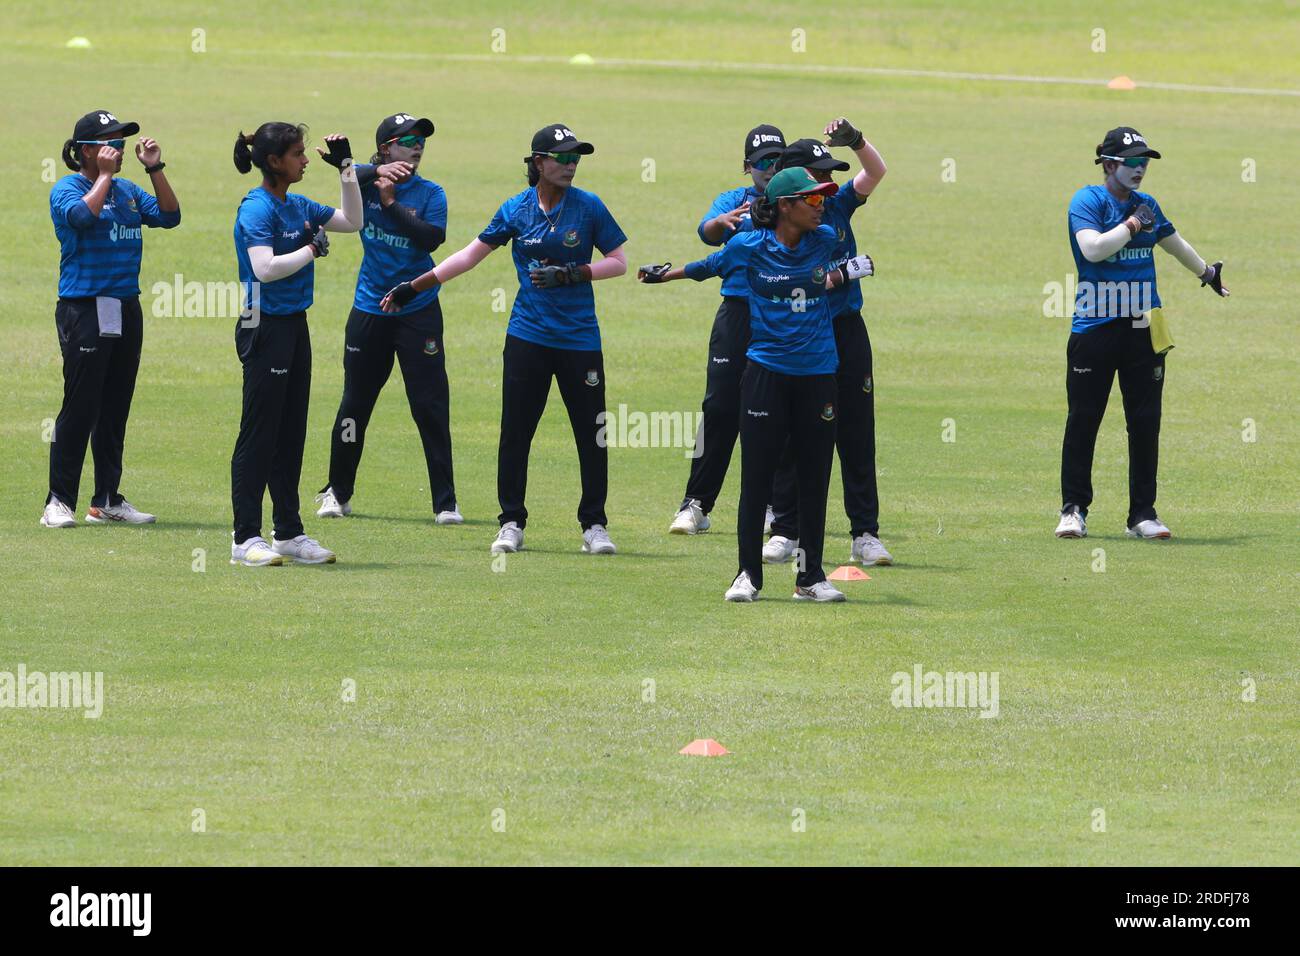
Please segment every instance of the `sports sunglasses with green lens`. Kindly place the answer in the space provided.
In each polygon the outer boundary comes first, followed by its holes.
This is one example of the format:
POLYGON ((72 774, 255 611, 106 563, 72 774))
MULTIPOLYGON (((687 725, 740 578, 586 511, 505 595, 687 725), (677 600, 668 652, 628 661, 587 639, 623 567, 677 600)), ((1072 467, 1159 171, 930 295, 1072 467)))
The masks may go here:
POLYGON ((404 136, 397 137, 387 142, 396 144, 403 147, 410 148, 421 147, 425 145, 426 139, 424 136, 415 134, 404 135, 404 136))
POLYGON ((120 151, 125 148, 125 139, 115 139, 106 141, 76 141, 81 145, 86 145, 107 146, 120 151))
POLYGON ((1125 158, 1121 157, 1103 155, 1100 158, 1104 160, 1111 160, 1120 162, 1125 166, 1131 168, 1139 168, 1147 166, 1151 157, 1141 156, 1129 157, 1125 158))
POLYGON ((754 169, 765 172, 773 168, 777 161, 776 157, 771 157, 750 162, 750 166, 754 169))
POLYGON ((562 165, 577 164, 581 158, 581 154, 577 153, 550 153, 546 155, 550 155, 556 162, 562 165))

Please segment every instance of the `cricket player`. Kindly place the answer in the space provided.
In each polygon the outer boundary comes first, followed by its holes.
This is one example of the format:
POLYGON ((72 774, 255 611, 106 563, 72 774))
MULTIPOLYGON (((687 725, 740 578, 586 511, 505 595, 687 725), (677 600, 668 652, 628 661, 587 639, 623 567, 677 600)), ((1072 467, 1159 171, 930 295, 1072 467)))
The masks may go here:
MULTIPOLYGON (((692 535, 709 530, 709 515, 721 490, 739 432, 740 384, 750 340, 749 286, 742 269, 722 278, 720 302, 710 336, 701 422, 684 497, 670 527, 670 533, 692 535)), ((717 247, 750 228, 750 210, 775 171, 776 162, 786 145, 783 133, 775 126, 762 124, 747 132, 744 143, 743 172, 751 178, 752 184, 723 191, 715 199, 696 229, 704 243, 717 247)))
POLYGON ((241 174, 257 167, 264 181, 241 200, 233 231, 240 281, 246 291, 245 314, 236 323, 235 342, 243 373, 243 403, 240 428, 231 463, 233 525, 231 563, 247 566, 281 565, 285 558, 304 564, 334 563, 336 555, 304 532, 299 509, 299 486, 308 414, 312 354, 306 314, 314 299, 314 260, 329 254, 328 232, 356 233, 363 226, 363 210, 348 138, 335 133, 324 138, 328 152, 317 147, 318 153, 340 172, 341 208, 335 209, 288 190, 302 179, 308 165, 303 126, 269 121, 248 136, 241 132, 234 148, 234 164, 241 174), (273 507, 274 531, 270 545, 261 535, 263 494, 269 489, 273 507))
MULTIPOLYGON (((862 311, 863 300, 858 279, 828 292, 839 361, 837 373, 839 414, 836 436, 846 511, 850 522, 851 561, 867 565, 890 565, 894 558, 879 539, 879 515, 875 455, 874 383, 871 344, 862 311)), ((778 169, 799 166, 808 169, 819 182, 831 182, 832 171, 848 172, 850 165, 835 158, 828 147, 848 147, 856 154, 862 169, 825 202, 822 222, 836 230, 838 243, 831 264, 836 267, 858 255, 851 219, 884 178, 887 168, 877 149, 843 116, 824 127, 824 140, 800 139, 791 144, 778 159, 778 169)), ((775 563, 789 561, 799 545, 795 463, 792 449, 788 449, 774 482, 772 535, 763 550, 764 561, 775 563)))
POLYGON ((837 268, 830 266, 839 240, 835 229, 822 223, 826 198, 839 190, 834 183, 818 181, 809 170, 793 166, 775 174, 751 209, 753 228, 707 258, 673 270, 665 264, 641 267, 637 278, 647 283, 726 276, 742 268, 748 284, 752 335, 742 380, 740 409, 741 491, 737 526, 739 570, 723 597, 730 602, 753 602, 763 587, 762 537, 765 511, 776 470, 788 443, 793 445, 796 464, 799 528, 803 559, 796 573, 795 600, 823 603, 844 601, 846 596, 827 581, 822 565, 826 504, 837 421, 837 350, 828 290, 873 273, 873 264, 868 256, 857 256, 837 268))
POLYGON ((380 304, 385 311, 397 311, 420 294, 472 269, 497 248, 510 243, 519 286, 507 329, 503 354, 502 412, 498 459, 499 532, 489 548, 494 555, 521 551, 528 517, 525 498, 531 444, 555 379, 569 416, 579 459, 582 491, 577 513, 584 553, 610 555, 617 552, 607 530, 608 451, 600 437, 605 409, 605 374, 592 283, 626 274, 625 234, 598 195, 571 186, 581 157, 594 154, 594 145, 579 140, 566 124, 553 124, 536 131, 524 161, 528 188, 505 201, 480 236, 436 267, 394 287, 380 304), (603 255, 593 262, 593 250, 603 255))
POLYGON ((136 508, 120 493, 125 433, 141 355, 143 330, 139 283, 144 227, 171 229, 180 223, 179 202, 165 175, 160 146, 148 136, 136 143, 135 154, 151 181, 153 195, 120 175, 127 137, 139 133, 138 123, 120 121, 107 110, 94 110, 78 120, 61 153, 64 164, 73 172, 55 183, 49 195, 50 212, 61 253, 55 321, 63 362, 64 394, 50 446, 49 489, 40 522, 46 528, 74 527, 81 473, 88 441, 93 455, 95 487, 85 519, 91 523, 148 524, 156 517, 136 508))
POLYGON ((409 407, 422 441, 435 522, 440 525, 462 524, 454 487, 443 321, 437 286, 422 293, 394 314, 385 314, 379 304, 389 289, 434 267, 431 254, 445 241, 448 202, 442 186, 416 174, 435 124, 404 112, 385 117, 376 130, 376 152, 370 165, 356 165, 365 211, 365 225, 360 234, 363 257, 345 333, 343 393, 332 434, 328 485, 317 495, 319 517, 344 517, 352 512, 351 502, 369 419, 396 360, 401 366, 409 407))
POLYGON ((1230 295, 1222 280, 1222 261, 1208 265, 1175 229, 1152 194, 1140 191, 1151 161, 1162 157, 1135 128, 1120 127, 1108 131, 1095 151, 1105 182, 1080 188, 1070 202, 1068 217, 1070 243, 1078 275, 1078 289, 1068 344, 1066 382, 1068 410, 1062 453, 1061 481, 1063 505, 1055 535, 1060 538, 1082 538, 1087 536, 1086 517, 1093 498, 1091 475, 1095 443, 1114 379, 1118 375, 1128 433, 1129 477, 1127 535, 1147 539, 1169 539, 1172 533, 1156 514, 1158 444, 1167 353, 1172 346, 1156 286, 1154 247, 1158 244, 1222 298, 1230 295))

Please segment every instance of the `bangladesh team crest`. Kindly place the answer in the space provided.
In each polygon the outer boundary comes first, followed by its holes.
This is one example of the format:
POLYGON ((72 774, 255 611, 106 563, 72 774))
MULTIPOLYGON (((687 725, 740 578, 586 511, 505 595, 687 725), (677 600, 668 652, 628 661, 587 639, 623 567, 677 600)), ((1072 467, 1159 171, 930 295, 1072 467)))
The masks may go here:
POLYGON ((1160 381, 1163 379, 1164 367, 1163 365, 1156 365, 1153 371, 1153 381, 1160 381))
POLYGON ((823 421, 832 421, 835 417, 835 411, 832 403, 826 403, 821 412, 821 417, 823 421))
POLYGON ((821 285, 825 282, 827 272, 824 267, 819 266, 813 270, 812 275, 813 280, 816 284, 821 285))
POLYGON ((579 243, 579 238, 577 230, 573 230, 571 229, 564 234, 562 242, 564 246, 569 248, 576 247, 579 243))
POLYGON ((594 387, 600 384, 600 379, 597 369, 589 369, 586 374, 585 383, 587 386, 594 387))
POLYGON ((862 388, 863 392, 870 394, 873 390, 873 377, 869 375, 865 377, 862 388))
POLYGON ((425 342, 423 348, 424 353, 428 355, 436 355, 439 351, 439 346, 436 338, 428 338, 425 342))

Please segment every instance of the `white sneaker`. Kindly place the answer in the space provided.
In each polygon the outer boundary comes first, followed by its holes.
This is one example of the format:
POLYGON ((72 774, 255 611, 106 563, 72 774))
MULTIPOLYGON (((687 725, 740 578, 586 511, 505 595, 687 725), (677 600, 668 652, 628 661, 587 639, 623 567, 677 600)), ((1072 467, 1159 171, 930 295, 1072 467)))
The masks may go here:
POLYGON ((708 531, 711 525, 709 517, 702 511, 700 499, 690 499, 686 505, 676 515, 669 529, 669 534, 683 534, 692 535, 708 531))
POLYGON ((616 554, 616 548, 604 526, 599 524, 593 524, 583 532, 583 541, 582 552, 594 554, 616 554))
POLYGON ((317 517, 324 518, 340 518, 351 514, 352 510, 350 504, 346 502, 339 502, 332 487, 315 496, 315 500, 321 504, 320 508, 316 512, 317 517))
POLYGON ((44 509, 40 521, 41 526, 52 528, 63 528, 76 526, 76 521, 74 511, 65 504, 57 499, 51 499, 44 509))
POLYGON ((453 506, 451 510, 445 510, 438 513, 435 518, 436 525, 458 525, 463 523, 464 519, 457 506, 453 506))
POLYGON ((490 548, 492 554, 514 553, 523 549, 524 533, 518 526, 516 522, 511 521, 501 526, 497 536, 490 548))
POLYGON ((93 507, 89 508, 85 519, 91 523, 108 523, 119 522, 129 524, 147 524, 156 522, 156 516, 138 510, 128 501, 124 499, 118 506, 93 507))
POLYGON ((257 536, 249 539, 240 545, 232 541, 231 564, 253 567, 258 566, 279 566, 283 564, 283 557, 274 551, 261 536, 257 536))
POLYGON ((792 539, 775 534, 763 547, 762 556, 765 563, 784 563, 790 561, 798 546, 798 539, 792 539))
POLYGON ((828 581, 823 580, 809 587, 797 587, 793 596, 795 600, 812 601, 820 603, 835 602, 841 602, 846 600, 845 594, 837 589, 828 581))
POLYGON ((318 541, 302 534, 284 542, 272 537, 272 549, 276 554, 291 558, 294 562, 306 564, 322 564, 335 563, 336 559, 335 553, 320 545, 318 541))
POLYGON ((1145 539, 1171 539, 1170 529, 1157 518, 1143 520, 1127 530, 1126 534, 1131 537, 1139 537, 1145 539))
POLYGON ((760 596, 759 591, 752 583, 747 572, 742 571, 738 574, 730 588, 725 592, 724 599, 729 602, 752 602, 758 600, 760 596))
POLYGON ((1087 538, 1087 531, 1085 519, 1077 507, 1071 506, 1070 508, 1062 512, 1058 525, 1055 531, 1055 536, 1059 538, 1087 538))
POLYGON ((772 532, 772 526, 775 520, 774 512, 769 504, 766 509, 763 534, 770 535, 772 532))
POLYGON ((865 533, 853 539, 851 549, 851 562, 859 562, 865 566, 878 566, 891 565, 893 560, 891 555, 876 536, 869 533, 865 533))

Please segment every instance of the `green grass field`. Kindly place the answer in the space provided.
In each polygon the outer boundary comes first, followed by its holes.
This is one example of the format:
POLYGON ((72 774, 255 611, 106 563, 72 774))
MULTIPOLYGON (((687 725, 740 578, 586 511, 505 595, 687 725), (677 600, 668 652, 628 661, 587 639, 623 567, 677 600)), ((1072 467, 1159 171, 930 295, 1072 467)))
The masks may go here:
MULTIPOLYGON (((106 703, 98 721, 70 711, 0 709, 0 864, 812 864, 1294 864, 1299 860, 1300 588, 1294 267, 1300 98, 1142 89, 1143 80, 1272 89, 1298 86, 1300 30, 1294 3, 1091 3, 1072 13, 1016 2, 769 5, 760 12, 709 2, 626 4, 310 4, 289 16, 228 2, 113 11, 85 2, 12 9, 0 56, 9 103, 3 171, 5 368, 0 386, 0 543, 4 580, 0 671, 103 671, 106 703), (160 140, 185 218, 179 230, 146 234, 142 302, 154 281, 235 279, 232 222, 238 199, 257 183, 231 166, 233 136, 268 119, 294 120, 368 144, 381 117, 401 108, 437 122, 422 172, 449 191, 449 251, 466 243, 522 184, 521 158, 535 128, 561 120, 598 146, 576 183, 601 194, 628 234, 631 263, 699 258, 694 225, 717 191, 740 183, 740 137, 758 121, 804 137, 846 114, 880 147, 891 173, 854 223, 879 272, 864 291, 875 355, 882 537, 898 559, 830 608, 795 605, 778 570, 755 606, 723 604, 734 568, 738 457, 707 536, 666 535, 688 468, 681 449, 612 449, 609 510, 616 558, 579 554, 576 453, 555 391, 532 453, 527 551, 492 570, 502 314, 491 310, 493 289, 515 290, 506 253, 446 288, 443 299, 462 528, 433 526, 418 440, 396 371, 371 422, 351 520, 306 525, 341 556, 336 567, 231 568, 229 462, 239 418, 240 374, 229 319, 148 318, 122 490, 161 520, 150 528, 38 529, 49 455, 41 424, 58 412, 62 385, 53 316, 58 259, 42 174, 81 113, 107 107, 160 140), (1178 343, 1168 362, 1159 507, 1177 537, 1162 545, 1125 539, 1126 446, 1117 392, 1099 442, 1088 541, 1055 540, 1067 320, 1043 318, 1043 288, 1072 272, 1064 215, 1072 191, 1097 178, 1091 151, 1107 127, 1135 125, 1165 154, 1144 184, 1201 254, 1226 260, 1231 300, 1219 301, 1162 252, 1160 282, 1178 343), (1001 714, 893 708, 891 674, 922 669, 999 672, 1001 714), (809 70, 809 65, 1137 79, 1137 90, 809 70), (734 753, 714 760, 676 755, 694 737, 715 737, 734 753), (601 65, 602 58, 696 61, 698 65, 601 65), (708 65, 749 61, 772 65, 749 73, 708 65), (90 37, 94 50, 63 49, 72 34, 90 37), (806 29, 807 52, 791 52, 793 29, 806 29), (1106 29, 1107 53, 1092 52, 1094 28, 1106 29)), ((611 409, 698 411, 716 283, 645 289, 629 278, 597 285, 611 409)), ((324 480, 360 242, 344 237, 317 270, 312 407, 302 490, 305 503, 324 480)), ((837 469, 828 514, 827 569, 849 555, 837 469)), ((334 204, 338 178, 316 161, 300 191, 334 204)), ((147 181, 131 156, 123 175, 147 181)))

